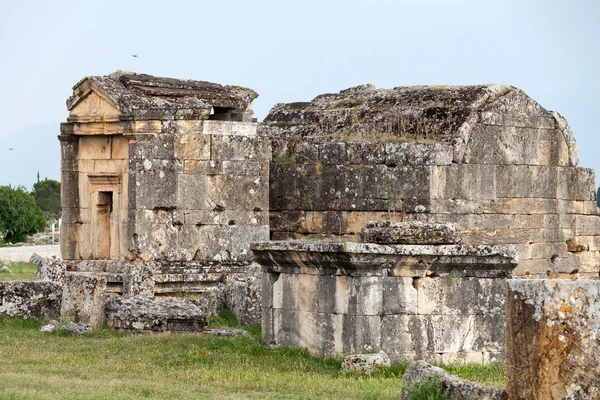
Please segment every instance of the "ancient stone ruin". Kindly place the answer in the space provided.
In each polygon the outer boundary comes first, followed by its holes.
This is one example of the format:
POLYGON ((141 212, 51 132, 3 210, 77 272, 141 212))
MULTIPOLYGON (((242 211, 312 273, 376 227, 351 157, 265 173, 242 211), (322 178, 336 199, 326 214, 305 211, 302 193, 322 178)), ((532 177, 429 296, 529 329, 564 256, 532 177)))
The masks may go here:
MULTIPOLYGON (((556 361, 582 355, 553 345, 560 358, 535 346, 574 341, 571 327, 583 328, 585 346, 595 354, 581 359, 582 366, 597 361, 597 322, 591 311, 596 285, 600 263, 600 225, 592 170, 579 167, 574 136, 562 115, 545 109, 517 88, 502 85, 401 87, 385 90, 363 85, 303 102, 275 105, 262 124, 252 119, 251 103, 258 95, 249 88, 120 72, 105 76, 86 77, 76 84, 67 103, 71 115, 61 127, 63 221, 61 249, 68 271, 50 283, 30 285, 0 285, 1 315, 37 316, 44 313, 96 325, 106 321, 115 328, 154 331, 196 331, 204 328, 210 316, 231 308, 242 324, 262 323, 264 341, 274 345, 302 346, 319 355, 385 351, 391 360, 420 359, 436 362, 505 360, 505 324, 507 329, 509 375, 527 369, 514 356, 523 350, 531 360, 543 360, 556 371, 556 361), (61 293, 42 305, 54 287, 61 293), (556 299, 573 298, 565 309, 556 299), (542 329, 542 325, 560 324, 561 329, 542 329), (558 287, 566 294, 562 297, 550 289, 558 287)), ((543 384, 509 388, 509 393, 547 393, 548 383, 560 394, 582 391, 594 393, 596 382, 564 389, 584 372, 573 369, 562 382, 554 374, 543 384)))
POLYGON ((460 229, 460 236, 464 244, 509 244, 516 246, 519 263, 514 273, 519 276, 543 276, 562 273, 594 277, 598 275, 600 220, 597 215, 593 170, 577 167, 578 157, 573 135, 565 119, 555 112, 549 112, 517 88, 501 85, 458 87, 440 86, 400 87, 388 90, 366 85, 316 97, 310 102, 275 105, 259 129, 272 138, 272 159, 270 175, 270 215, 272 239, 297 239, 323 234, 338 236, 358 235, 366 221, 386 220, 401 221, 414 220, 456 224, 460 229))
MULTIPOLYGON (((86 77, 76 84, 67 103, 70 114, 68 122, 61 125, 63 230, 62 255, 70 270, 63 299, 63 313, 98 322, 104 318, 104 303, 108 302, 114 320, 108 322, 118 327, 132 325, 119 320, 122 297, 141 296, 185 297, 189 309, 194 307, 190 300, 205 300, 205 305, 216 314, 226 306, 232 309, 243 323, 256 323, 260 320, 259 289, 260 271, 252 262, 249 242, 269 239, 268 216, 268 197, 269 141, 257 134, 257 124, 252 118, 251 103, 258 96, 253 90, 236 86, 222 86, 214 83, 151 77, 146 75, 117 72, 108 76, 86 77), (98 296, 97 306, 90 313, 81 314, 80 299, 93 303, 98 296), (74 293, 93 293, 88 296, 73 296, 74 293)), ((156 315, 156 302, 148 303, 148 314, 156 315)), ((197 323, 192 321, 190 329, 198 329, 197 323)), ((172 316, 181 325, 180 317, 172 316)), ((140 300, 134 304, 147 304, 140 300)))

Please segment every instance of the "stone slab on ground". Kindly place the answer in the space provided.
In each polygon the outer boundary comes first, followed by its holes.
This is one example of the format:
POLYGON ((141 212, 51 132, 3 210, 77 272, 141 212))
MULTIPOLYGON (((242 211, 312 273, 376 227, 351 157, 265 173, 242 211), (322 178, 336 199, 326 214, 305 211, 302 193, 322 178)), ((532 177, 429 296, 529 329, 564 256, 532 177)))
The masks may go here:
POLYGON ((347 355, 342 362, 342 369, 348 372, 354 372, 359 373, 362 375, 369 375, 380 367, 388 367, 392 365, 390 359, 385 352, 381 351, 377 353, 357 354, 347 355))
MULTIPOLYGON (((508 400, 507 392, 503 389, 492 387, 477 383, 469 382, 449 373, 441 368, 432 365, 422 360, 409 363, 404 375, 404 388, 412 388, 423 382, 430 382, 436 379, 442 390, 446 391, 450 398, 454 400, 508 400)), ((404 392, 401 399, 408 400, 404 392)))

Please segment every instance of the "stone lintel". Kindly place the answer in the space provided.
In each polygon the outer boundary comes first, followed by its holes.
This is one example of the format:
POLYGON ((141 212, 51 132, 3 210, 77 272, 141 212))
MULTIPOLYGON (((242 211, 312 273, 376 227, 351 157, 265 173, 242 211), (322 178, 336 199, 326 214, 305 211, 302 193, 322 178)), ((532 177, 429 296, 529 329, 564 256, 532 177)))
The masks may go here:
POLYGON ((359 243, 324 242, 316 243, 293 241, 271 241, 269 242, 255 242, 251 244, 256 260, 263 265, 263 270, 276 272, 343 275, 364 273, 385 275, 422 277, 436 275, 452 275, 458 277, 483 277, 487 278, 511 276, 513 270, 517 264, 515 246, 483 245, 386 245, 359 243))

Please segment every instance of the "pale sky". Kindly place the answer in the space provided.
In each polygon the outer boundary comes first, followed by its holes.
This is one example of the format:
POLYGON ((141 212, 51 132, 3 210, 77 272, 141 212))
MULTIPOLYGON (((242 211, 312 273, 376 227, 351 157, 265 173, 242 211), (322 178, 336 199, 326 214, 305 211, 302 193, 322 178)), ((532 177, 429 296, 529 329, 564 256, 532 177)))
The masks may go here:
POLYGON ((276 102, 307 101, 321 93, 334 92, 363 83, 371 83, 384 88, 403 85, 477 84, 502 83, 519 87, 547 109, 558 111, 567 118, 575 134, 583 166, 600 170, 600 145, 596 139, 600 63, 600 1, 508 1, 392 0, 212 1, 18 1, 0 0, 0 184, 22 184, 31 189, 36 169, 43 176, 59 180, 59 123, 67 118, 65 102, 73 85, 86 75, 104 75, 120 69, 161 76, 202 80, 251 87, 261 95, 255 102, 255 116, 261 121, 276 102), (17 142, 20 148, 7 149, 17 142))

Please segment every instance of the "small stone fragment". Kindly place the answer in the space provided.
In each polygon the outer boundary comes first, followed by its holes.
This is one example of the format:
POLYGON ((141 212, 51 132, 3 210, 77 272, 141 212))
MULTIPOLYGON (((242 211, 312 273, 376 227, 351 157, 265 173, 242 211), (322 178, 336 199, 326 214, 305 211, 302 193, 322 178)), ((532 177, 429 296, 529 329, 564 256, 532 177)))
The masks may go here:
POLYGON ((362 241, 368 243, 391 244, 449 244, 460 243, 461 239, 457 235, 457 226, 450 223, 435 223, 416 221, 399 222, 387 221, 370 221, 365 223, 361 233, 362 241))
MULTIPOLYGON (((458 400, 507 400, 508 396, 505 390, 467 381, 449 373, 441 368, 431 365, 422 360, 409 363, 404 376, 404 388, 412 388, 424 382, 430 382, 436 379, 442 390, 446 391, 449 399, 458 400)), ((408 400, 404 391, 403 392, 402 399, 408 400)))
POLYGON ((50 320, 48 324, 43 326, 42 327, 40 331, 43 332, 52 332, 57 328, 59 324, 58 321, 54 320, 50 320))
POLYGON ((0 269, 0 273, 12 273, 12 271, 6 266, 2 266, 0 269))
POLYGON ((247 331, 240 329, 230 329, 222 328, 224 329, 208 328, 203 329, 203 333, 212 335, 220 337, 227 337, 246 336, 250 336, 250 335, 247 331))
POLYGON ((342 363, 342 368, 348 372, 357 372, 364 376, 369 375, 378 368, 383 367, 388 367, 391 365, 391 361, 385 352, 381 351, 379 353, 369 354, 355 354, 346 356, 342 363))
POLYGON ((92 332, 92 328, 90 325, 81 323, 71 323, 62 327, 61 330, 63 330, 67 331, 76 335, 84 335, 88 334, 92 332))

